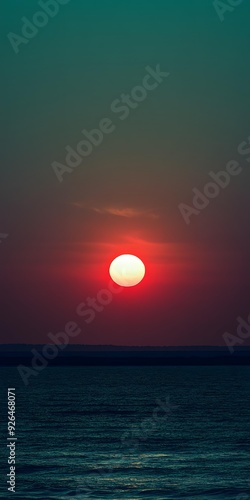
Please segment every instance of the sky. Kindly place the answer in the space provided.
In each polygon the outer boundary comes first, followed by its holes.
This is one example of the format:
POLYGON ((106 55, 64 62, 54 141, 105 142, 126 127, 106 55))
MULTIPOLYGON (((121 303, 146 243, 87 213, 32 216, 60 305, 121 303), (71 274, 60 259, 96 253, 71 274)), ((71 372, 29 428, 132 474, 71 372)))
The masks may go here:
POLYGON ((61 332, 68 321, 75 321, 81 328, 81 334, 71 342, 91 344, 136 345, 224 345, 223 332, 235 334, 239 315, 246 320, 250 314, 249 285, 249 207, 250 154, 249 105, 250 72, 249 65, 249 2, 198 0, 128 0, 124 2, 96 0, 89 2, 62 0, 47 2, 4 0, 0 5, 1 49, 4 71, 2 82, 3 107, 0 220, 1 305, 0 343, 47 343, 49 332, 61 332), (130 252, 141 258, 147 268, 144 280, 137 287, 110 290, 109 265, 116 255, 130 252), (92 315, 79 315, 79 309, 89 308, 90 299, 95 308, 92 315), (211 176, 223 171, 215 185, 211 176))

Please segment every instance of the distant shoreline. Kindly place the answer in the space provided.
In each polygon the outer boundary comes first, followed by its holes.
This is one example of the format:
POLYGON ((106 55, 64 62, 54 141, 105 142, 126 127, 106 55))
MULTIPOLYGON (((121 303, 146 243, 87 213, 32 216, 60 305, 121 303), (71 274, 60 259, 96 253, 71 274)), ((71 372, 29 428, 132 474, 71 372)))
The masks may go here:
MULTIPOLYGON (((250 365, 250 347, 238 347, 232 355, 225 347, 202 346, 170 347, 156 347, 106 346, 93 346, 71 345, 60 351, 58 356, 50 361, 50 366, 146 366, 197 365, 250 365)), ((33 356, 31 350, 34 349, 41 354, 43 345, 6 344, 0 346, 0 362, 1 366, 16 366, 20 364, 29 365, 33 356)))

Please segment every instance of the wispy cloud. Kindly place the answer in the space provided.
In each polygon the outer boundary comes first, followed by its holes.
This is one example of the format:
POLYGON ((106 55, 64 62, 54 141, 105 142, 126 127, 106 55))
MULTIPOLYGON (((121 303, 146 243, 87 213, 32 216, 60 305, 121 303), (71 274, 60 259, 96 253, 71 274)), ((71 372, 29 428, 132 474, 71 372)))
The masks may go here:
POLYGON ((143 217, 154 218, 158 218, 158 216, 153 210, 149 209, 141 209, 129 207, 122 207, 124 208, 116 207, 103 207, 101 208, 97 207, 93 207, 93 209, 96 213, 103 214, 107 214, 116 216, 121 217, 130 218, 143 217))
POLYGON ((83 203, 77 202, 72 204, 78 208, 86 208, 97 213, 101 215, 110 215, 118 217, 129 218, 148 218, 155 219, 159 217, 155 210, 140 208, 142 209, 131 207, 116 207, 112 206, 98 207, 88 207, 83 203))

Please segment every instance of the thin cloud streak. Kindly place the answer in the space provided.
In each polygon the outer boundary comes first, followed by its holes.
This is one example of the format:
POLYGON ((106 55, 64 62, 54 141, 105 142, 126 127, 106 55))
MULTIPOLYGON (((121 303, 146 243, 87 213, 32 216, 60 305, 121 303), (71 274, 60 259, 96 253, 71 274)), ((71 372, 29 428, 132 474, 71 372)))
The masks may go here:
POLYGON ((159 218, 159 214, 157 214, 154 210, 150 209, 141 209, 130 207, 87 207, 84 203, 76 202, 72 204, 78 208, 86 209, 86 208, 97 213, 101 215, 111 215, 119 217, 128 218, 146 218, 155 219, 159 218))

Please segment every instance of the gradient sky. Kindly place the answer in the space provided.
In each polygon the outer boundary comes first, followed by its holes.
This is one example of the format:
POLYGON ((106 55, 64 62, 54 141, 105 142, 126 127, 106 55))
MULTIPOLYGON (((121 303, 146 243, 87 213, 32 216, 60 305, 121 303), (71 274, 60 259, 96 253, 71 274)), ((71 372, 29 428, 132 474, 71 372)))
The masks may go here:
POLYGON ((2 128, 1 204, 0 233, 7 233, 8 237, 0 240, 2 308, 0 319, 1 342, 47 343, 47 333, 61 331, 67 321, 74 320, 82 327, 82 334, 74 341, 89 344, 150 345, 223 345, 222 335, 226 330, 235 333, 239 314, 246 319, 250 312, 249 163, 237 151, 238 145, 250 135, 249 112, 250 69, 249 64, 249 32, 250 4, 245 0, 237 7, 226 12, 222 23, 211 0, 152 0, 118 2, 114 0, 70 1, 26 44, 21 44, 16 55, 7 36, 11 32, 21 35, 23 15, 30 19, 40 9, 36 1, 1 1, 1 55, 4 62, 2 128), (120 253, 136 253, 146 264, 146 278, 136 287, 122 290, 88 325, 76 313, 77 306, 109 285, 108 269, 111 260, 120 253), (238 161, 243 171, 198 215, 193 215, 188 226, 177 208, 181 202, 191 205, 193 188, 203 189, 209 179, 208 172, 224 170, 229 159, 238 161), (115 128, 72 173, 64 175, 60 184, 51 166, 53 161, 64 163, 67 144, 74 148, 83 137, 80 131, 95 129, 104 117, 112 118, 115 128), (157 64, 170 75, 123 121, 110 108, 112 102, 141 83, 148 65, 155 69, 157 64))

